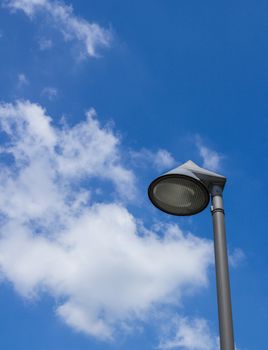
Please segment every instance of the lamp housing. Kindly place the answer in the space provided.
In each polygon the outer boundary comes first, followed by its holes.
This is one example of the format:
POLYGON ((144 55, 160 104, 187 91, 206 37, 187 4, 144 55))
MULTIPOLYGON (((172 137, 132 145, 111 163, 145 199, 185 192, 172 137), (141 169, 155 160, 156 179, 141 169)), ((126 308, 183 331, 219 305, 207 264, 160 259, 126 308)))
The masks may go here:
POLYGON ((151 183, 148 189, 148 195, 152 203, 159 209, 167 213, 178 216, 187 216, 197 214, 206 208, 209 202, 210 196, 213 192, 217 191, 221 193, 225 185, 226 181, 225 177, 200 167, 192 161, 188 161, 182 165, 177 167, 158 177, 151 183))

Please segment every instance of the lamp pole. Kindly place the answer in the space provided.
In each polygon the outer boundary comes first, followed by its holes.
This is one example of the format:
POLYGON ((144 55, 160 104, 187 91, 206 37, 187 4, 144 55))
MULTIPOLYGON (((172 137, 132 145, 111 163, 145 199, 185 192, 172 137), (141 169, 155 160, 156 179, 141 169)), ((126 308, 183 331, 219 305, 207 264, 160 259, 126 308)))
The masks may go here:
POLYGON ((226 181, 226 177, 200 167, 191 160, 180 166, 156 178, 150 185, 148 189, 148 195, 153 204, 159 209, 169 214, 180 216, 193 215, 198 213, 206 208, 211 196, 212 202, 211 210, 213 219, 215 261, 217 293, 220 340, 220 350, 235 350, 234 342, 232 312, 228 260, 226 237, 224 217, 224 210, 222 194, 226 181))
POLYGON ((232 312, 231 299, 229 275, 228 263, 228 259, 226 237, 224 215, 224 208, 222 194, 222 189, 218 186, 214 186, 211 191, 212 203, 211 211, 213 220, 214 238, 215 265, 216 269, 217 298, 218 302, 219 332, 220 330, 220 348, 223 350, 234 350, 234 342, 233 327, 232 312))

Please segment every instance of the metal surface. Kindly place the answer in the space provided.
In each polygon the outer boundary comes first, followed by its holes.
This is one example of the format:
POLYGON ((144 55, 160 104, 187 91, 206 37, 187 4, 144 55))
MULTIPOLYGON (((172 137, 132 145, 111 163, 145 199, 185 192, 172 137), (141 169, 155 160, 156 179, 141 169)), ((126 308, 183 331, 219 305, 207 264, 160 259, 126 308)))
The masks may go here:
POLYGON ((232 310, 231 303, 230 284, 229 277, 228 260, 226 238, 223 201, 221 191, 217 185, 212 191, 212 205, 211 209, 213 218, 214 238, 215 263, 216 267, 217 296, 218 302, 219 329, 220 331, 220 350, 235 350, 234 341, 233 329, 232 310))

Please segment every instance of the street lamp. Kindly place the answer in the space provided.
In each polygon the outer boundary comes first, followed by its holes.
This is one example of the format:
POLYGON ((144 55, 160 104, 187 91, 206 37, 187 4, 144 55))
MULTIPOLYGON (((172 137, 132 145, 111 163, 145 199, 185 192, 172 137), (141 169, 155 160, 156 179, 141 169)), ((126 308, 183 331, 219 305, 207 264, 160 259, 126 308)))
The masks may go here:
POLYGON ((148 189, 148 194, 151 201, 157 208, 169 214, 180 216, 187 216, 197 214, 206 208, 211 195, 212 201, 211 212, 213 217, 215 261, 216 271, 217 293, 219 322, 220 340, 220 350, 235 350, 234 343, 232 313, 227 249, 224 216, 224 211, 222 194, 226 181, 225 177, 197 166, 193 161, 188 161, 182 165, 162 175, 154 180, 150 185, 148 189))

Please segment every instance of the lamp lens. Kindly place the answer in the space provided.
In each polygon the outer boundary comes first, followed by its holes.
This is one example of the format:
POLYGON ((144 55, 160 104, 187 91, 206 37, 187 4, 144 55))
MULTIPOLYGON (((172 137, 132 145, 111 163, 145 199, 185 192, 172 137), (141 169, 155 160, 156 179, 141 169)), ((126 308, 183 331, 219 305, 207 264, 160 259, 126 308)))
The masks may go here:
POLYGON ((204 186, 196 181, 194 181, 185 177, 168 177, 160 180, 153 188, 153 201, 155 202, 156 206, 165 211, 175 215, 191 215, 196 213, 202 210, 207 206, 209 198, 208 193, 204 186))

